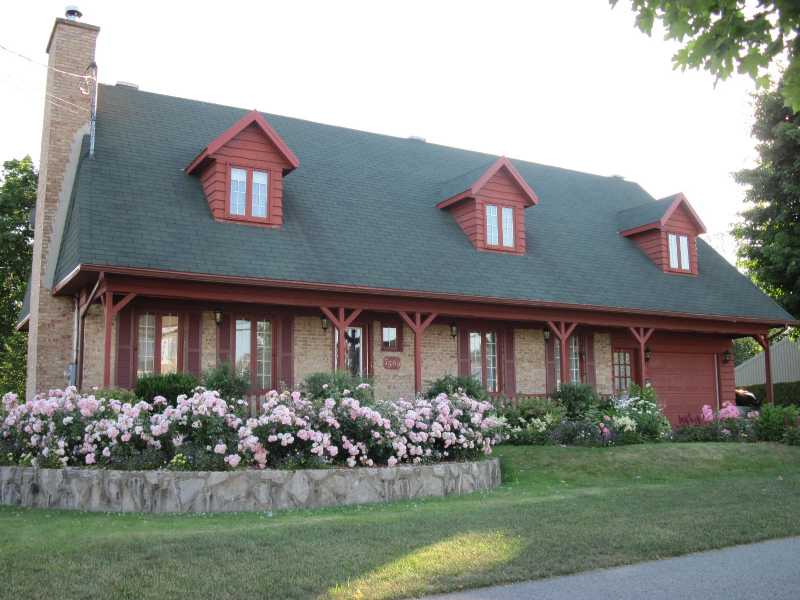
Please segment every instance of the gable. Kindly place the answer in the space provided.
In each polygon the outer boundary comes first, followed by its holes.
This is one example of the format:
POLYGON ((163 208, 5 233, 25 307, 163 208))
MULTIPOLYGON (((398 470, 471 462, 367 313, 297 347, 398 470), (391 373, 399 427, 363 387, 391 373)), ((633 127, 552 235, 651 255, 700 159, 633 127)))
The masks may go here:
POLYGON ((664 221, 663 228, 666 230, 682 232, 688 233, 692 235, 697 235, 701 232, 694 215, 689 209, 685 203, 681 202, 664 221))

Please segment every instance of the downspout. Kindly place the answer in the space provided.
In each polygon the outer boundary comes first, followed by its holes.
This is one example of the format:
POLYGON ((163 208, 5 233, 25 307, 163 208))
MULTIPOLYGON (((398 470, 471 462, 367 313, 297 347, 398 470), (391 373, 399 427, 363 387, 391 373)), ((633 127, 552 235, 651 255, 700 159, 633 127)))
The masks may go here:
POLYGON ((73 337, 72 359, 68 368, 68 385, 78 386, 78 376, 80 349, 80 331, 81 327, 80 302, 80 297, 77 293, 74 297, 73 337))

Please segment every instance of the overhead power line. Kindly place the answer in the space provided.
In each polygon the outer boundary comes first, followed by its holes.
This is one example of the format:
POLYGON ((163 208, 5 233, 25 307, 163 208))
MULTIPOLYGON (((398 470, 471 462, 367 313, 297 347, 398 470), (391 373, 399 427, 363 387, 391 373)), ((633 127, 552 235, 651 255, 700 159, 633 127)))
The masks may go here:
POLYGON ((78 78, 86 81, 90 81, 94 79, 93 75, 85 74, 80 74, 56 68, 15 51, 1 44, 0 45, 0 49, 10 54, 20 58, 30 63, 61 74, 78 78))

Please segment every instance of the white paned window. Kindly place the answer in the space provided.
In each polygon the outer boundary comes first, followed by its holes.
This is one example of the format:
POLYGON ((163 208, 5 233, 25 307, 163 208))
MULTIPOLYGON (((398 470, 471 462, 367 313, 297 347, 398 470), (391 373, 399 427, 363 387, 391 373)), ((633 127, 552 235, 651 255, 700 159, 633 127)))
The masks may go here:
POLYGON ((237 374, 249 381, 251 380, 251 321, 247 319, 237 319, 235 323, 235 366, 237 374))
POLYGON ((486 205, 486 243, 489 245, 498 245, 499 241, 498 220, 498 213, 497 206, 493 205, 486 205))
MULTIPOLYGON (((353 376, 360 377, 364 375, 363 370, 364 363, 363 359, 364 355, 363 342, 364 339, 362 327, 350 327, 346 329, 345 338, 345 369, 353 376)), ((336 369, 339 369, 338 358, 338 328, 334 336, 334 364, 336 369)))
POLYGON ((137 377, 154 373, 155 363, 155 315, 151 314, 144 314, 139 317, 138 324, 138 356, 137 377))
POLYGON ((272 387, 272 330, 270 321, 258 321, 256 332, 256 387, 262 390, 270 390, 272 387))
POLYGON ((679 265, 678 252, 678 246, 677 235, 673 234, 668 234, 669 258, 669 265, 671 269, 678 269, 679 265))
POLYGON ((470 332, 469 337, 470 365, 470 373, 473 378, 482 383, 483 381, 483 358, 481 334, 478 332, 470 332))
POLYGON ((260 171, 253 171, 252 198, 252 216, 265 218, 267 216, 268 206, 268 173, 260 171))
POLYGON ((497 345, 497 338, 495 332, 486 332, 485 336, 486 348, 486 379, 484 383, 487 390, 491 392, 498 392, 497 345))
POLYGON ((179 323, 177 315, 163 315, 161 319, 160 362, 160 374, 176 373, 178 370, 178 347, 179 323))
POLYGON ((514 247, 514 212, 513 208, 507 207, 502 207, 503 246, 508 247, 514 247))
POLYGON ((683 270, 690 271, 690 266, 689 255, 688 240, 687 236, 679 236, 680 258, 680 268, 683 270))
POLYGON ((233 215, 245 216, 246 212, 246 186, 247 174, 245 169, 231 168, 230 213, 233 215))

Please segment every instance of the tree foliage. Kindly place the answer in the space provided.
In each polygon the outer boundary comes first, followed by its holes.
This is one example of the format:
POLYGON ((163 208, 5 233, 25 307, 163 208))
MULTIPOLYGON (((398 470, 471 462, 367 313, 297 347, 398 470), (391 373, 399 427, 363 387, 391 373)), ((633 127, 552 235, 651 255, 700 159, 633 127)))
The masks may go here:
POLYGON ((794 315, 800 314, 800 113, 794 113, 784 105, 780 92, 776 90, 761 94, 756 100, 755 121, 752 132, 758 143, 759 160, 755 168, 742 170, 734 175, 737 182, 748 187, 745 194, 746 209, 741 213, 742 221, 733 227, 732 233, 740 244, 738 253, 741 262, 756 283, 794 315))
POLYGON ((756 340, 750 337, 746 337, 744 338, 738 338, 733 341, 734 357, 734 364, 737 366, 761 352, 762 352, 762 348, 756 340))
MULTIPOLYGON (((756 3, 745 0, 630 0, 638 28, 650 36, 656 19, 661 21, 666 29, 666 38, 680 41, 684 46, 672 57, 675 68, 707 70, 719 80, 727 79, 734 71, 750 76, 762 89, 770 85, 769 68, 785 58, 786 63, 783 75, 784 86, 782 90, 786 103, 796 111, 800 111, 800 4, 797 0, 760 0, 756 3)), ((620 0, 609 0, 614 7, 620 0)))
POLYGON ((14 331, 23 299, 32 261, 33 230, 30 217, 36 203, 37 174, 30 157, 4 162, 0 179, 0 391, 24 392, 27 334, 14 331))

